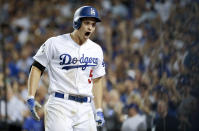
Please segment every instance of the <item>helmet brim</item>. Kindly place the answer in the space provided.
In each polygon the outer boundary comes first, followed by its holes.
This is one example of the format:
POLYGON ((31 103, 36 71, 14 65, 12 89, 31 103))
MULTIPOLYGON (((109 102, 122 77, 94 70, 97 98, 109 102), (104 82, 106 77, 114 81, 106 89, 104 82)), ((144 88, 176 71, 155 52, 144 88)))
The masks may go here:
POLYGON ((83 16, 81 17, 80 15, 79 19, 86 18, 93 18, 97 21, 95 22, 101 22, 101 19, 97 17, 89 16, 85 16, 87 17, 83 16))

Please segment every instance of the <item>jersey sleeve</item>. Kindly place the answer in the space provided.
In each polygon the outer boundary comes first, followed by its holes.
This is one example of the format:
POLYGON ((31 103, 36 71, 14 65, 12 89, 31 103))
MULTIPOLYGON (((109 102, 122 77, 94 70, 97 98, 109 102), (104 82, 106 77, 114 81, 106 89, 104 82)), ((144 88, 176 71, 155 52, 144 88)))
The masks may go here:
POLYGON ((98 61, 98 65, 94 68, 93 73, 93 79, 103 76, 106 74, 105 69, 105 64, 103 56, 103 52, 101 48, 100 48, 98 61))
POLYGON ((43 43, 41 47, 39 49, 36 54, 33 58, 35 60, 45 67, 46 67, 48 63, 49 63, 52 56, 52 41, 53 40, 49 39, 44 43, 43 43))

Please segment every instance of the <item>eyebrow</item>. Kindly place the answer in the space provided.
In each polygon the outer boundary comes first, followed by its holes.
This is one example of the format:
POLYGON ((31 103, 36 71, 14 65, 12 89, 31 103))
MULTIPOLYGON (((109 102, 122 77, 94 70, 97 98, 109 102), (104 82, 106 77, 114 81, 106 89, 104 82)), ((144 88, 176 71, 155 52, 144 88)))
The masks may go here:
POLYGON ((97 22, 90 20, 86 20, 82 22, 88 22, 94 24, 97 22))
POLYGON ((92 19, 87 18, 83 18, 82 21, 91 21, 96 22, 96 20, 91 18, 92 19))

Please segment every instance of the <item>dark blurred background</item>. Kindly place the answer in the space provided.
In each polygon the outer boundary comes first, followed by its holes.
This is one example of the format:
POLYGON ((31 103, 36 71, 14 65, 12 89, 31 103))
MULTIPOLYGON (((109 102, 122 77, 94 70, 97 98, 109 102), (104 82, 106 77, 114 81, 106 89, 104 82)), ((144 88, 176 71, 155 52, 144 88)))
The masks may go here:
MULTIPOLYGON (((94 0, 10 0, 0 0, 0 49, 0 130, 19 131, 44 131, 44 126, 43 109, 39 110, 39 114, 42 120, 38 122, 31 117, 26 105, 27 89, 27 81, 30 67, 33 61, 32 57, 41 45, 47 38, 73 31, 72 24, 74 11, 81 6, 86 5, 92 5, 98 9, 103 22, 98 25, 92 40, 101 45, 104 51, 107 72, 104 89, 104 98, 103 107, 106 123, 104 127, 98 130, 107 131, 121 131, 123 127, 137 124, 139 120, 134 116, 137 114, 144 125, 142 130, 152 131, 156 130, 163 131, 199 131, 199 97, 199 0, 94 0), (128 120, 132 122, 124 124, 128 120)), ((45 72, 42 77, 39 88, 36 95, 36 100, 43 105, 48 97, 48 74, 45 72)))

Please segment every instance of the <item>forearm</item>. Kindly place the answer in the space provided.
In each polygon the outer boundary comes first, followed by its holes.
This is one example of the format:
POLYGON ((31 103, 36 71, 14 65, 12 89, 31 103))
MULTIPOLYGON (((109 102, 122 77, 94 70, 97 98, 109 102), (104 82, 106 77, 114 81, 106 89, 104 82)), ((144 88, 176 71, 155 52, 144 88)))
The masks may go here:
POLYGON ((33 66, 32 67, 29 75, 28 84, 28 96, 35 96, 36 91, 38 87, 39 82, 40 80, 41 72, 37 67, 33 66))
POLYGON ((101 77, 99 78, 94 79, 93 84, 94 82, 93 90, 94 98, 95 108, 97 109, 102 108, 102 104, 103 94, 103 79, 105 78, 101 77))

